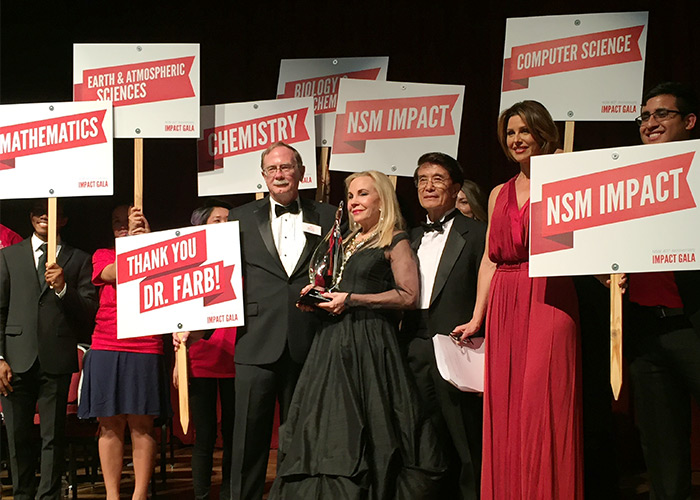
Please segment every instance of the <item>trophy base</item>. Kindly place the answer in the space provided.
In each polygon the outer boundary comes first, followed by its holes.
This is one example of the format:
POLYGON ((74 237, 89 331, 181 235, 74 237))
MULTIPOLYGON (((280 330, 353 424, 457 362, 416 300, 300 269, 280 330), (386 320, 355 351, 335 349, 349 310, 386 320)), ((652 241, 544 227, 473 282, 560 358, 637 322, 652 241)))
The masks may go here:
POLYGON ((328 302, 332 300, 331 298, 325 297, 320 294, 325 293, 315 288, 311 288, 308 292, 303 295, 297 300, 297 304, 302 305, 311 306, 315 306, 320 303, 324 302, 328 302))

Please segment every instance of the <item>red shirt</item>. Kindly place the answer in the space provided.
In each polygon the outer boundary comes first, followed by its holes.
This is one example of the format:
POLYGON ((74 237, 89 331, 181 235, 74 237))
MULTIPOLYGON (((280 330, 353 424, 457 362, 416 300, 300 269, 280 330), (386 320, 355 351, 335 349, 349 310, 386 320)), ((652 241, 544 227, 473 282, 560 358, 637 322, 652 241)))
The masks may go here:
POLYGON ((10 229, 0 223, 0 249, 10 246, 21 241, 22 241, 22 237, 10 229))
POLYGON ((234 353, 236 334, 236 327, 216 329, 208 340, 201 340, 192 344, 188 351, 190 362, 190 369, 193 377, 219 378, 231 378, 235 376, 234 357, 234 353))
POLYGON ((116 253, 114 249, 98 249, 93 256, 93 272, 92 283, 99 287, 99 306, 96 317, 96 322, 92 340, 91 348, 100 350, 158 354, 163 354, 163 344, 161 336, 152 336, 123 339, 117 339, 117 320, 116 283, 106 283, 101 277, 102 271, 110 264, 115 263, 116 253))
POLYGON ((650 272, 628 274, 629 296, 630 301, 634 302, 643 306, 661 306, 671 308, 682 308, 683 304, 675 280, 673 272, 650 272))

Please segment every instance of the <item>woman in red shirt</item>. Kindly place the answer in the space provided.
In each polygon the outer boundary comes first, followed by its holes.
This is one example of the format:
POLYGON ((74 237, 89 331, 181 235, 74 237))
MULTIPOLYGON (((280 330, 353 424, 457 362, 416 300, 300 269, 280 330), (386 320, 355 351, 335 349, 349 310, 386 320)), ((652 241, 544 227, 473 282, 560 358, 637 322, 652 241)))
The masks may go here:
MULTIPOLYGON (((153 419, 167 411, 167 404, 164 399, 164 382, 162 361, 163 345, 161 336, 152 336, 117 340, 116 303, 116 256, 115 249, 98 249, 93 256, 93 282, 99 289, 99 307, 90 351, 85 359, 84 376, 78 414, 79 418, 97 418, 100 424, 98 444, 101 466, 105 483, 107 500, 118 500, 123 458, 125 430, 128 423, 133 449, 133 458, 135 481, 134 500, 146 499, 156 453, 156 444, 153 434, 153 419)), ((128 216, 129 208, 121 205, 112 212, 112 227, 115 238, 149 231, 148 224, 139 210, 131 208, 132 215, 128 216)))

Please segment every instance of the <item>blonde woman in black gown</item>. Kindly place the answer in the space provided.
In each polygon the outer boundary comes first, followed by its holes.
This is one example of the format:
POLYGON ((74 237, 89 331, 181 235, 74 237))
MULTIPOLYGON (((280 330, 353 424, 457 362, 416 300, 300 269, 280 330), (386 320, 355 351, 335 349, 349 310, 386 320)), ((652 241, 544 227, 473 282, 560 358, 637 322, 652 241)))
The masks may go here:
POLYGON ((446 468, 431 427, 420 414, 414 389, 401 357, 397 340, 397 329, 402 310, 416 308, 419 291, 417 261, 409 243, 392 184, 386 175, 375 171, 354 173, 345 180, 351 231, 345 242, 346 261, 338 291, 324 294, 332 300, 318 306, 329 314, 317 334, 297 385, 287 421, 280 432, 279 474, 270 493, 270 499, 411 499, 432 498, 435 482, 446 468))

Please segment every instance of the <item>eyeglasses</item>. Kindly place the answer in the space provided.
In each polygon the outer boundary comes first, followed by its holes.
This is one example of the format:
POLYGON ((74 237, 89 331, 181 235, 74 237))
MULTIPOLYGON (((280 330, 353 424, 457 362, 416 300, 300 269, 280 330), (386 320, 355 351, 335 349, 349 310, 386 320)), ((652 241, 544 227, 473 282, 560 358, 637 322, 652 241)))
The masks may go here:
POLYGON ((663 108, 658 108, 652 113, 648 112, 644 112, 638 117, 634 119, 638 126, 640 126, 645 123, 647 123, 652 116, 657 122, 661 122, 671 118, 673 114, 681 114, 681 111, 677 110, 671 110, 663 108))
POLYGON ((265 167, 262 170, 265 176, 271 176, 275 175, 278 171, 283 174, 287 174, 291 172, 296 166, 292 164, 282 164, 280 165, 272 165, 265 167))
POLYGON ((417 187, 421 189, 425 189, 431 181, 434 187, 439 188, 445 188, 449 184, 449 180, 444 178, 440 176, 426 177, 428 176, 419 176, 416 183, 417 187))

